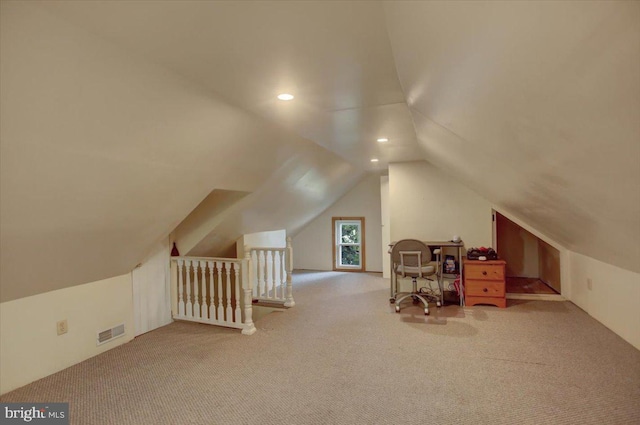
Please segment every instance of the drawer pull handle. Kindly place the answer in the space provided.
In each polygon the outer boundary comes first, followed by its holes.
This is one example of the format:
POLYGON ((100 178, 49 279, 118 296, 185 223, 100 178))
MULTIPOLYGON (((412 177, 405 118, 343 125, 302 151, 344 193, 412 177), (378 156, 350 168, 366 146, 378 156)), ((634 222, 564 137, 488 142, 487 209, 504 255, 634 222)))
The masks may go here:
POLYGON ((488 292, 488 289, 487 288, 483 288, 483 292, 486 292, 484 293, 488 292))
POLYGON ((487 271, 483 271, 482 274, 486 276, 487 275, 487 271))

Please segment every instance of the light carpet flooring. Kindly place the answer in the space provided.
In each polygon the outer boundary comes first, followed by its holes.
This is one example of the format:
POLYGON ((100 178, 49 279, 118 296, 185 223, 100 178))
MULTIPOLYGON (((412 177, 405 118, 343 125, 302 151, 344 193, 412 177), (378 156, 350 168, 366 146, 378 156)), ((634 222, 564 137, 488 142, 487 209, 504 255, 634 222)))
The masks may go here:
POLYGON ((424 316, 421 309, 410 304, 397 315, 389 303, 388 282, 376 274, 299 272, 294 275, 295 308, 266 315, 256 322, 258 333, 245 337, 238 331, 198 324, 175 323, 141 336, 128 343, 79 364, 0 397, 1 402, 70 402, 70 415, 72 424, 483 424, 640 424, 640 352, 570 302, 510 300, 506 310, 489 306, 432 308, 431 316, 424 316))

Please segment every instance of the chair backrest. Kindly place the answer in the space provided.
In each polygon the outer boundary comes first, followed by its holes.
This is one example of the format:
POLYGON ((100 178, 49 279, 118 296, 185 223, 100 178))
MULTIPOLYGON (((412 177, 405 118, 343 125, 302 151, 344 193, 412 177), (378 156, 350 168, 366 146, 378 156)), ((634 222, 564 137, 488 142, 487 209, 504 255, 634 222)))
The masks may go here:
POLYGON ((406 239, 396 242, 392 248, 391 257, 394 267, 394 272, 398 273, 399 272, 404 276, 406 267, 413 267, 418 269, 417 272, 420 277, 422 277, 422 270, 421 266, 428 264, 431 260, 431 251, 429 247, 421 241, 413 239, 406 239))

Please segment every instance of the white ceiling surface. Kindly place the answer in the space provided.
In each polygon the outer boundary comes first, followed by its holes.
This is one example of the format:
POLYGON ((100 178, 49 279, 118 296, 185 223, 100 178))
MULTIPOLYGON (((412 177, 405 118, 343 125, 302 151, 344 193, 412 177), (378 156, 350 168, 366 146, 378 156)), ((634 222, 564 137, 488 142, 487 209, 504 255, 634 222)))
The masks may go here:
POLYGON ((631 270, 640 271, 640 77, 640 19, 638 2, 388 2, 360 2, 35 1, 3 6, 3 30, 12 32, 2 40, 2 301, 125 272, 142 260, 157 239, 167 234, 214 189, 254 192, 238 201, 243 207, 196 248, 203 251, 232 236, 224 232, 271 230, 286 220, 296 229, 344 193, 365 170, 384 170, 387 163, 425 158, 461 179, 485 197, 573 250, 631 270), (4 13, 8 8, 29 15, 46 11, 61 19, 71 35, 49 46, 37 38, 57 39, 45 26, 49 18, 24 22, 4 13), (93 66, 83 67, 83 58, 64 57, 65 49, 84 49, 93 66), (274 99, 280 92, 292 92, 297 98, 288 104, 274 99), (117 104, 117 96, 142 97, 135 105, 117 104), (36 118, 32 123, 13 119, 23 109, 36 118), (159 94, 137 93, 138 86, 155 87, 159 94), (88 83, 76 94, 77 79, 95 82, 96 90, 88 83), (149 77, 143 82, 129 76, 131 69, 149 77), (51 115, 57 119, 45 127, 39 119, 51 115), (43 94, 39 99, 25 98, 24 91, 43 94), (381 135, 391 140, 385 144, 374 143, 381 135), (29 260, 44 258, 35 269, 29 260), (120 66, 111 65, 117 50, 120 66), (303 208, 308 196, 318 198, 303 208), (381 158, 378 164, 368 162, 374 156, 381 158), (104 91, 115 84, 116 93, 104 91), (46 280, 36 271, 46 270, 46 280))
POLYGON ((241 1, 235 2, 197 1, 144 1, 109 1, 45 1, 44 6, 103 36, 185 76, 210 89, 232 103, 269 119, 333 151, 358 166, 372 170, 384 169, 388 162, 412 160, 421 157, 411 119, 398 79, 384 20, 382 3, 362 1, 345 2, 309 1, 241 1), (278 93, 293 93, 296 101, 285 104, 275 98, 278 93), (394 143, 384 145, 374 143, 378 137, 388 137, 394 143), (379 164, 370 163, 371 157, 379 157, 379 164))

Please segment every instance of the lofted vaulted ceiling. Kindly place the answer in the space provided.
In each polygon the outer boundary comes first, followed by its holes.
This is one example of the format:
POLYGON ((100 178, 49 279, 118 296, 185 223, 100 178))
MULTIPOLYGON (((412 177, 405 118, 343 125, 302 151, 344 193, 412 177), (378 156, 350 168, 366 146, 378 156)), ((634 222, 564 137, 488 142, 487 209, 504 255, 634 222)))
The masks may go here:
POLYGON ((221 230, 196 245, 196 252, 210 251, 221 237, 226 244, 239 234, 284 227, 298 229, 349 189, 366 172, 384 172, 388 163, 422 159, 432 162, 494 203, 570 249, 630 270, 640 271, 640 67, 640 2, 402 2, 352 1, 284 2, 146 1, 2 1, 2 301, 123 273, 142 260, 154 242, 170 233, 212 190, 250 192, 221 223, 221 230), (286 91, 297 96, 292 102, 279 102, 275 96, 286 91), (29 267, 31 259, 44 257, 40 271, 29 267), (63 279, 48 271, 65 271, 63 279))
POLYGON ((398 78, 386 26, 383 3, 375 1, 149 1, 115 2, 44 1, 43 6, 108 39, 190 79, 228 102, 265 118, 336 153, 361 168, 372 170, 384 169, 387 162, 413 160, 421 157, 410 114, 398 78), (296 98, 294 102, 277 101, 278 93, 294 93, 296 98), (383 136, 393 140, 393 144, 379 145, 374 142, 383 136), (380 156, 381 163, 371 165, 370 158, 380 156))

